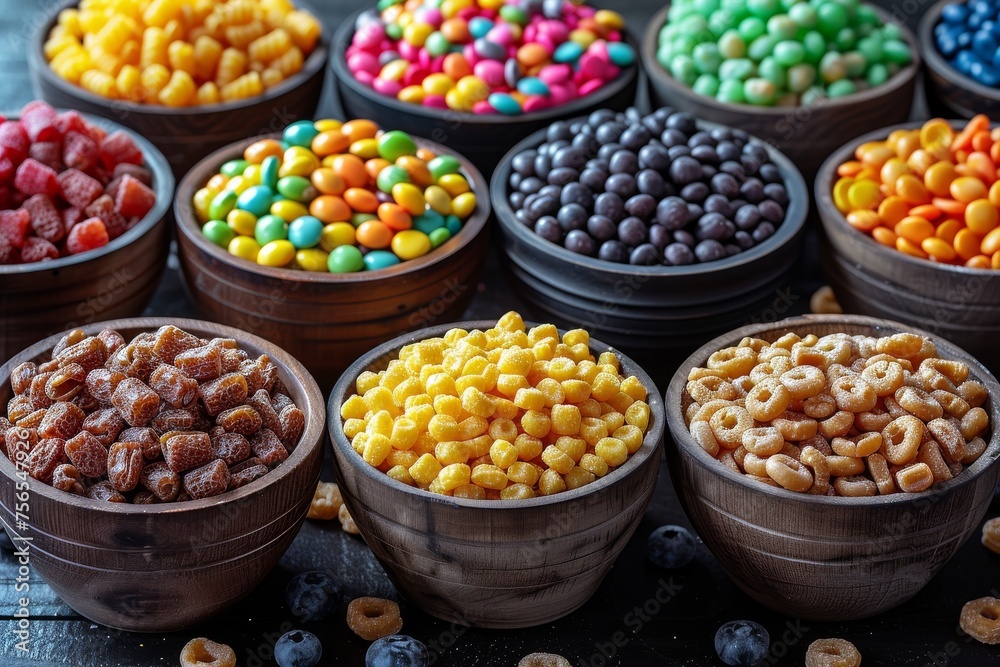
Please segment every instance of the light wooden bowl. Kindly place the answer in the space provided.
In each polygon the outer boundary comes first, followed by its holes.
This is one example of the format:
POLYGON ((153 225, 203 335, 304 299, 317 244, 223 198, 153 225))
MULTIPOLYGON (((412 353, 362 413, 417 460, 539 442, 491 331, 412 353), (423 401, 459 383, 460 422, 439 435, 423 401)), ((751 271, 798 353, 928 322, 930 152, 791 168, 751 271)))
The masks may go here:
POLYGON ((681 502, 698 533, 735 583, 753 599, 785 615, 820 621, 846 621, 872 616, 897 606, 914 596, 948 561, 976 529, 989 506, 1000 472, 1000 400, 1000 386, 986 368, 963 350, 942 339, 898 323, 866 317, 833 315, 800 317, 769 324, 746 326, 705 344, 680 367, 667 389, 665 406, 673 444, 667 447, 668 462, 681 502), (822 335, 838 332, 880 336, 909 330, 933 338, 940 356, 968 363, 972 377, 987 385, 991 397, 983 406, 990 416, 992 437, 984 454, 957 477, 921 493, 855 498, 802 494, 760 484, 723 466, 695 443, 686 426, 681 401, 690 368, 703 365, 713 351, 737 344, 745 335, 773 341, 787 332, 822 335))
MULTIPOLYGON (((881 129, 853 140, 832 154, 822 166, 815 182, 815 198, 825 238, 823 249, 826 259, 824 269, 842 306, 849 312, 898 320, 927 329, 967 349, 994 371, 1000 370, 1000 354, 995 345, 996 332, 1000 324, 1000 271, 974 269, 938 263, 910 256, 877 243, 873 238, 851 227, 833 202, 832 191, 838 166, 852 157, 857 147, 865 141, 884 140, 894 129, 919 127, 921 123, 909 123, 881 129)), ((956 128, 965 125, 955 121, 956 128)))
MULTIPOLYGON (((823 101, 810 107, 771 107, 726 103, 699 94, 675 80, 659 63, 656 57, 659 31, 665 23, 669 7, 669 2, 651 20, 642 41, 642 60, 649 84, 649 90, 654 106, 667 105, 690 112, 699 118, 743 129, 773 145, 787 155, 809 180, 814 175, 825 157, 842 144, 845 138, 852 138, 883 125, 903 122, 908 118, 913 101, 917 74, 920 68, 920 54, 916 38, 905 25, 900 24, 903 36, 911 48, 914 60, 883 85, 842 98, 823 101)), ((877 6, 870 5, 884 22, 891 20, 891 15, 877 6)))
MULTIPOLYGON (((319 103, 328 53, 329 33, 324 25, 322 35, 313 52, 306 58, 300 71, 254 98, 210 105, 202 105, 180 108, 107 99, 66 81, 53 72, 43 52, 43 45, 61 10, 78 6, 80 0, 67 0, 56 6, 31 37, 27 55, 29 69, 35 94, 55 106, 75 109, 115 120, 147 138, 163 152, 178 179, 207 153, 254 134, 265 134, 279 131, 292 122, 313 117, 319 103)), ((319 19, 321 15, 299 0, 295 0, 296 7, 308 10, 319 19)))
POLYGON ((935 26, 940 22, 941 12, 945 5, 951 4, 953 0, 941 0, 927 10, 921 19, 918 30, 921 53, 926 64, 925 79, 928 101, 935 113, 941 113, 946 117, 970 118, 982 112, 994 120, 1000 120, 1000 90, 982 85, 951 66, 939 51, 933 34, 935 26))
POLYGON ((259 137, 228 146, 206 157, 180 181, 174 205, 180 262, 187 289, 199 311, 207 318, 254 333, 278 345, 303 362, 327 391, 353 360, 375 346, 403 332, 459 317, 472 299, 483 271, 488 242, 489 199, 487 182, 468 161, 444 147, 418 139, 418 145, 455 155, 478 198, 477 208, 456 235, 426 255, 382 270, 342 274, 322 273, 262 266, 233 256, 204 237, 193 209, 192 197, 225 162, 243 154, 243 149, 259 137))
POLYGON ((346 51, 353 38, 359 11, 344 20, 334 36, 330 61, 339 96, 345 112, 349 117, 370 118, 385 127, 392 127, 425 137, 463 153, 484 172, 491 171, 511 145, 558 120, 585 115, 602 108, 624 110, 635 102, 639 69, 639 46, 628 27, 623 32, 623 39, 634 48, 636 60, 632 65, 622 70, 618 77, 590 95, 556 107, 514 116, 495 114, 481 115, 406 103, 380 93, 358 81, 347 67, 346 51))
MULTIPOLYGON (((583 605, 594 593, 635 530, 651 498, 656 483, 664 425, 663 404, 650 377, 630 359, 619 354, 623 374, 637 376, 649 390, 650 422, 642 447, 617 470, 590 485, 554 495, 518 501, 480 501, 448 497, 411 487, 395 480, 364 462, 353 449, 342 428, 341 405, 355 390, 355 381, 362 371, 384 369, 404 345, 444 334, 451 327, 486 329, 496 322, 476 321, 428 328, 394 339, 362 356, 344 373, 331 394, 328 405, 328 430, 332 442, 337 478, 346 503, 363 536, 397 588, 413 603, 432 616, 466 625, 490 628, 520 628, 540 625, 566 615, 583 605)), ((611 348, 591 338, 591 351, 596 354, 611 348)))
POLYGON ((86 115, 87 121, 109 131, 126 130, 144 154, 145 166, 151 170, 156 202, 146 216, 125 233, 102 248, 72 256, 28 264, 0 265, 0 360, 5 360, 45 336, 101 320, 140 315, 153 296, 164 270, 169 252, 169 212, 174 190, 174 178, 161 152, 139 134, 103 118, 86 115))
MULTIPOLYGON (((86 325, 83 329, 91 335, 109 326, 127 338, 170 323, 198 336, 233 338, 252 355, 267 354, 279 369, 279 376, 307 418, 303 436, 286 461, 261 478, 241 488, 216 497, 179 503, 136 505, 97 501, 64 492, 30 478, 26 515, 27 529, 16 527, 18 517, 17 468, 0 454, 0 521, 13 538, 30 538, 30 565, 68 605, 84 617, 110 627, 139 632, 170 632, 203 622, 239 601, 265 577, 294 539, 310 505, 321 466, 325 406, 319 388, 301 364, 284 351, 243 331, 202 321, 171 318, 135 318, 86 325)), ((20 363, 46 356, 60 336, 45 339, 10 359, 0 370, 0 404, 5 405, 11 397, 10 372, 20 363)))

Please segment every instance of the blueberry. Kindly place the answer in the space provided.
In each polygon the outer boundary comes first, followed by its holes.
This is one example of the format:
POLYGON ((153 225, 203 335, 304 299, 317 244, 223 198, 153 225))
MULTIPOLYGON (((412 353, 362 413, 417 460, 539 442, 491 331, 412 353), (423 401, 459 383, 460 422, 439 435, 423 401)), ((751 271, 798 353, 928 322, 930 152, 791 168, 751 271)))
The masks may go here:
MULTIPOLYGON (((685 527, 674 525, 665 525, 658 528, 651 533, 647 542, 647 553, 650 561, 659 567, 670 569, 680 568, 686 565, 694 559, 697 549, 697 543, 695 538, 685 527)), ((680 244, 675 244, 666 248, 669 250, 680 244)), ((673 253, 683 253, 683 250, 677 249, 673 253)), ((679 245, 685 250, 690 251, 687 246, 679 245)))
POLYGON ((532 149, 516 154, 512 162, 512 167, 514 171, 525 176, 534 175, 534 160, 537 155, 537 150, 532 149))
POLYGON ((693 135, 697 130, 696 120, 692 114, 685 112, 676 112, 666 119, 666 128, 676 129, 682 132, 687 136, 693 135))
POLYGON ((784 218, 784 210, 781 205, 773 200, 763 200, 757 207, 762 217, 766 220, 776 224, 781 222, 784 218))
POLYGON ((614 173, 605 181, 605 191, 616 194, 624 199, 631 197, 637 193, 638 189, 634 176, 628 173, 614 173))
POLYGON ((686 146, 687 138, 684 133, 676 129, 670 128, 661 133, 660 140, 668 149, 675 146, 686 146))
POLYGON ((723 246, 718 240, 709 239, 699 241, 694 250, 696 257, 702 262, 706 262, 718 260, 726 256, 725 250, 723 246))
POLYGON ((586 224, 586 231, 595 239, 599 241, 605 241, 614 238, 617 232, 616 226, 613 220, 604 215, 594 215, 589 217, 586 224))
POLYGON ((552 168, 569 167, 576 169, 581 169, 586 162, 585 154, 581 150, 568 146, 561 149, 554 154, 552 158, 552 168))
POLYGON ((750 667, 759 663, 767 656, 770 646, 770 639, 767 630, 757 622, 742 620, 728 622, 720 627, 715 636, 715 648, 718 655, 725 664, 732 666, 750 667))
POLYGON ((702 144, 692 147, 691 156, 703 163, 703 164, 718 165, 720 162, 719 156, 714 147, 702 144))
POLYGON ((646 194, 636 194, 625 201, 625 209, 630 215, 638 217, 645 221, 650 220, 654 214, 657 205, 657 201, 653 196, 646 194))
POLYGON ((623 149, 614 153, 609 160, 610 171, 614 174, 626 174, 635 175, 639 170, 639 161, 635 153, 629 150, 623 149))
POLYGON ((661 145, 655 145, 651 144, 642 147, 638 151, 638 160, 641 167, 660 171, 664 171, 669 167, 670 159, 667 148, 661 145))
POLYGON ((11 539, 3 528, 0 528, 0 550, 11 551, 15 551, 15 546, 11 539))
POLYGON ((552 170, 548 175, 547 180, 549 184, 555 184, 561 186, 577 181, 579 177, 579 171, 571 167, 560 167, 552 170))
POLYGON ((556 217, 560 225, 564 231, 571 231, 575 229, 582 229, 586 227, 588 216, 586 209, 578 203, 570 203, 562 206, 559 210, 556 217))
POLYGON ((672 163, 669 169, 670 178, 678 185, 683 186, 699 180, 702 176, 701 163, 693 157, 687 155, 683 155, 676 158, 672 163))
POLYGON ((774 234, 775 230, 774 226, 770 222, 764 221, 759 224, 753 231, 751 234, 753 239, 756 243, 761 243, 774 234))
POLYGON ((280 667, 312 667, 318 664, 322 655, 322 645, 316 636, 306 631, 298 630, 293 630, 286 633, 279 638, 274 647, 274 658, 280 667))
POLYGON ((429 653, 425 645, 414 638, 404 635, 392 635, 376 640, 368 649, 365 660, 365 667, 428 667, 430 660, 429 653))
POLYGON ((652 224, 649 228, 649 242, 657 248, 661 250, 667 246, 671 241, 672 239, 670 231, 663 226, 658 224, 652 224))
MULTIPOLYGON (((589 210, 593 205, 593 195, 592 188, 586 184, 581 179, 581 183, 572 183, 568 184, 563 187, 559 197, 559 203, 562 205, 577 204, 589 210)), ((600 182, 603 186, 603 177, 600 182)))
POLYGON ((690 203, 701 203, 707 198, 710 192, 708 187, 704 182, 697 181, 684 186, 679 193, 681 198, 690 203))
POLYGON ((342 592, 338 583, 326 573, 321 571, 312 571, 299 574, 290 581, 286 588, 286 601, 293 616, 301 622, 310 622, 320 620, 335 611, 342 601, 342 592))
POLYGON ((687 206, 685 201, 677 196, 664 198, 657 204, 656 211, 656 222, 664 226, 668 230, 678 230, 684 227, 690 220, 687 206))
POLYGON ((594 213, 605 216, 616 222, 622 220, 625 216, 624 201, 619 195, 609 192, 604 192, 595 199, 594 204, 594 213))
POLYGON ((647 194, 658 200, 668 195, 668 185, 664 180, 659 171, 651 168, 640 171, 636 177, 636 184, 640 193, 647 194))

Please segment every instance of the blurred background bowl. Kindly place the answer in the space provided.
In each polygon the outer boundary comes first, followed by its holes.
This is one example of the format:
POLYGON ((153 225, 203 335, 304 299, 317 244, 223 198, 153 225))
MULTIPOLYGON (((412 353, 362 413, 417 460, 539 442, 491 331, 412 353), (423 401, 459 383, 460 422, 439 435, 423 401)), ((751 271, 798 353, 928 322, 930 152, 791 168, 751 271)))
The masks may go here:
MULTIPOLYGON (((28 477, 30 510, 27 529, 14 529, 18 516, 17 469, 7 457, 0 454, 0 519, 13 539, 30 538, 31 568, 77 613, 102 625, 130 631, 163 633, 189 627, 211 618, 244 597, 265 577, 295 538, 310 506, 321 468, 325 406, 319 388, 300 363, 284 351, 243 331, 203 321, 172 318, 136 318, 89 324, 82 327, 89 335, 111 327, 127 338, 171 324, 197 336, 233 338, 253 357, 266 353, 279 370, 279 377, 307 419, 302 438, 286 460, 251 484, 215 497, 178 503, 139 505, 98 501, 68 493, 28 477)), ((45 359, 62 334, 56 334, 12 357, 0 370, 0 406, 11 399, 10 372, 23 361, 45 359)))
POLYGON ((667 459, 676 489, 691 523, 733 581, 754 600, 787 616, 820 621, 847 621, 872 616, 902 604, 919 592, 973 533, 989 507, 1000 472, 1000 404, 997 399, 1000 386, 985 367, 964 351, 945 340, 901 324, 873 318, 839 315, 811 316, 740 328, 705 344, 678 369, 667 390, 665 407, 673 444, 667 446, 667 459), (907 330, 932 337, 940 357, 964 361, 970 368, 970 377, 986 385, 991 395, 983 407, 989 414, 991 435, 983 434, 989 446, 979 459, 960 474, 921 493, 856 498, 810 495, 767 486, 734 472, 705 452, 690 436, 681 405, 689 370, 703 365, 714 351, 737 344, 745 335, 772 341, 789 332, 822 335, 837 333, 884 336, 907 330))
MULTIPOLYGON (((356 380, 363 371, 383 371, 404 345, 443 335, 450 327, 485 330, 495 325, 494 321, 474 321, 431 327, 391 340, 359 358, 341 377, 328 400, 328 430, 332 442, 337 479, 345 501, 361 533, 399 591, 423 611, 442 619, 476 627, 511 629, 536 626, 569 614, 590 599, 637 527, 653 494, 660 463, 664 424, 663 405, 651 378, 629 358, 618 353, 622 375, 635 375, 647 389, 651 420, 642 445, 622 466, 587 486, 561 493, 524 500, 470 500, 440 495, 405 485, 366 463, 355 451, 344 433, 340 407, 355 391, 356 380)), ((591 338, 591 353, 597 355, 612 348, 591 338)))

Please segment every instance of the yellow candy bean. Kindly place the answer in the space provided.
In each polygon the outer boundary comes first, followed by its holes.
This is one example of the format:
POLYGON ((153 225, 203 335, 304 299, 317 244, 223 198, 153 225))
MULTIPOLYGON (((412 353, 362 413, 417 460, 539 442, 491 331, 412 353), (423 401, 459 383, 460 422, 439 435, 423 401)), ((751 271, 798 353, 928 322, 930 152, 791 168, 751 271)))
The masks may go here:
POLYGON ((378 144, 378 140, 373 138, 359 140, 352 143, 349 148, 349 152, 357 156, 363 160, 368 160, 374 158, 379 157, 378 144))
POLYGON ((261 247, 252 236, 241 236, 237 236, 231 240, 228 246, 228 252, 232 255, 251 261, 257 261, 261 247))
POLYGON ((396 233, 392 239, 391 244, 391 249, 400 259, 405 260, 415 259, 428 253, 431 249, 431 242, 427 235, 417 230, 410 229, 396 233))
POLYGON ((230 228, 238 234, 246 236, 253 236, 257 219, 251 212, 233 208, 227 216, 226 220, 230 228))
POLYGON ((283 162, 279 169, 278 176, 281 178, 291 175, 296 175, 308 178, 314 170, 320 167, 319 159, 314 156, 311 157, 299 154, 295 156, 291 159, 283 162))
POLYGON ((295 255, 295 260, 299 267, 307 271, 318 272, 328 272, 327 259, 328 253, 316 248, 299 250, 295 255))
POLYGON ((441 214, 446 216, 452 213, 452 198, 443 188, 437 185, 430 185, 424 191, 424 198, 431 209, 441 214))
POLYGON ((271 204, 270 213, 283 219, 289 223, 299 217, 309 215, 309 210, 301 203, 290 200, 282 200, 271 204))
POLYGON ((471 192, 467 192, 457 195, 452 202, 452 212, 461 219, 464 220, 470 216, 475 209, 477 204, 476 196, 471 192))
POLYGON ((425 95, 424 89, 419 85, 412 85, 404 87, 398 94, 397 98, 403 102, 415 104, 420 104, 423 102, 425 95))
POLYGON ((401 206, 411 215, 420 215, 424 213, 426 209, 426 203, 423 192, 415 185, 408 183, 398 183, 392 187, 391 193, 395 202, 401 206))
POLYGON ((424 93, 431 95, 444 95, 455 86, 455 82, 448 76, 442 73, 435 73, 426 77, 421 83, 421 87, 424 93))
POLYGON ((338 246, 347 245, 353 245, 355 242, 355 229, 352 224, 345 222, 337 222, 325 225, 321 236, 320 246, 324 251, 329 252, 338 246))
POLYGON ((263 266, 278 267, 282 267, 287 265, 295 258, 296 250, 293 244, 289 241, 281 239, 269 242, 262 247, 257 255, 257 263, 263 266))
POLYGON ((454 197, 470 191, 469 184, 463 176, 459 174, 446 174, 439 179, 438 184, 450 195, 454 197))
POLYGON ((338 130, 342 127, 343 123, 342 121, 333 119, 323 119, 315 121, 314 126, 319 132, 322 132, 334 130, 338 130))

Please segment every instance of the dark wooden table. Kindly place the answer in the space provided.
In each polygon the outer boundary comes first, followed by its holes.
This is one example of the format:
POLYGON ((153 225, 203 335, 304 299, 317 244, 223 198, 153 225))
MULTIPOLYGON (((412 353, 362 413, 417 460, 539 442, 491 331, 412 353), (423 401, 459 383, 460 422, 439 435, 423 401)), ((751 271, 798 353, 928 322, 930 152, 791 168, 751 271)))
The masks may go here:
MULTIPOLYGON (((861 649, 865 665, 891 667, 959 665, 973 667, 1000 665, 1000 649, 975 643, 957 631, 959 612, 965 600, 1000 593, 1000 558, 982 547, 974 535, 951 562, 918 596, 898 609, 875 618, 851 623, 816 623, 775 613, 753 602, 732 583, 703 546, 695 563, 679 571, 665 571, 652 566, 645 558, 645 539, 654 528, 665 523, 687 524, 664 465, 654 499, 636 533, 595 596, 575 614, 542 627, 518 631, 489 631, 452 626, 427 616, 401 600, 405 631, 431 647, 434 665, 446 666, 512 666, 525 654, 541 650, 563 654, 577 667, 661 665, 721 666, 713 647, 714 632, 725 621, 742 618, 760 621, 771 633, 772 647, 765 664, 802 665, 806 646, 818 637, 847 637, 861 649)), ((18 620, 18 559, 12 552, 0 549, 0 667, 71 665, 75 667, 146 667, 178 664, 179 649, 193 636, 206 636, 234 647, 241 667, 273 665, 273 644, 281 634, 295 626, 284 601, 284 586, 300 571, 325 570, 341 581, 350 596, 372 595, 399 599, 398 595, 362 539, 342 533, 338 523, 308 521, 280 563, 241 604, 211 622, 167 636, 126 633, 100 626, 75 614, 33 573, 29 573, 29 635, 26 653, 16 649, 18 620)), ((25 62, 26 40, 52 3, 46 0, 2 0, 0 10, 0 108, 17 109, 32 97, 25 62)), ((368 644, 348 630, 342 610, 326 620, 301 626, 319 636, 324 646, 323 665, 362 665, 368 644)), ((494 318, 512 308, 525 309, 504 280, 496 252, 465 319, 494 318)), ((781 303, 789 315, 805 311, 810 293, 819 283, 815 236, 809 237, 795 284, 781 303)), ((183 290, 173 257, 148 314, 196 316, 183 290)), ((356 0, 313 0, 331 30, 361 3, 356 0)), ((623 0, 612 4, 640 29, 660 3, 623 0)), ((930 0, 883 1, 884 5, 913 26, 930 0)), ((328 85, 321 112, 336 116, 339 108, 328 85)), ((666 363, 648 370, 658 378, 668 377, 676 366, 666 363)), ((1000 514, 1000 504, 994 502, 989 516, 1000 514)), ((333 479, 328 463, 322 478, 333 479)))

